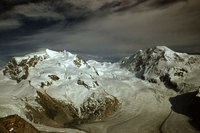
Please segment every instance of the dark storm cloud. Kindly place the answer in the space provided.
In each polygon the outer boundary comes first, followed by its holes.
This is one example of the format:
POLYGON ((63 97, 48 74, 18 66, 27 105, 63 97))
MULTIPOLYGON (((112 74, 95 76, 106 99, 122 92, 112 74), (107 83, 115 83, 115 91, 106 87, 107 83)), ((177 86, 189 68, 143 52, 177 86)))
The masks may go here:
POLYGON ((27 25, 27 20, 30 21, 34 22, 38 20, 43 20, 47 22, 56 21, 66 21, 67 23, 72 21, 73 22, 77 20, 77 21, 86 17, 89 13, 89 8, 87 8, 79 4, 75 4, 73 3, 69 0, 3 0, 1 1, 0 2, 0 31, 4 31, 7 30, 20 28, 25 25, 27 25))
POLYGON ((184 1, 182 0, 101 0, 103 1, 97 0, 86 0, 82 1, 74 0, 1 0, 0 3, 0 30, 13 29, 19 28, 20 27, 27 23, 22 22, 25 19, 33 20, 44 19, 51 21, 56 20, 67 20, 67 22, 71 20, 82 19, 92 15, 97 12, 99 13, 103 11, 110 12, 121 11, 136 7, 141 4, 143 3, 147 3, 145 7, 151 7, 156 5, 159 6, 167 5, 171 3, 174 3, 178 1, 184 1))
POLYGON ((177 51, 192 53, 196 53, 200 51, 200 25, 200 9, 199 11, 200 2, 196 0, 143 0, 82 0, 59 0, 55 1, 45 0, 41 1, 33 0, 28 2, 21 1, 23 3, 12 4, 3 10, 0 16, 0 49, 1 61, 3 58, 3 62, 13 56, 20 56, 27 53, 41 49, 47 48, 57 50, 65 49, 72 52, 77 53, 88 59, 96 59, 101 61, 105 60, 110 61, 118 60, 122 57, 130 55, 136 50, 150 47, 158 45, 165 45, 177 51))

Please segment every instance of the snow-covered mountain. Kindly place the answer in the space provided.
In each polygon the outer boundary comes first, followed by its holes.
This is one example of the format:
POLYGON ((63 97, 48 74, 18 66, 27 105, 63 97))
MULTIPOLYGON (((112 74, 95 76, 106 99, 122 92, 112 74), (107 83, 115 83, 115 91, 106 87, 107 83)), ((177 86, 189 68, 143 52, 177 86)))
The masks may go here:
MULTIPOLYGON (((83 132, 85 131, 93 133, 108 132, 131 132, 131 131, 148 133, 150 128, 154 132, 159 130, 166 131, 166 125, 171 124, 164 121, 170 116, 170 106, 176 106, 168 99, 176 96, 179 92, 184 93, 198 91, 200 84, 198 74, 200 71, 200 57, 198 56, 174 52, 166 47, 162 46, 138 51, 134 55, 127 57, 116 63, 99 62, 92 60, 86 61, 78 56, 65 51, 58 52, 47 49, 43 51, 29 54, 22 57, 13 57, 10 61, 1 71, 0 76, 0 117, 5 117, 11 115, 16 114, 35 126, 37 130, 59 132, 83 132), (68 128, 72 126, 78 128, 79 130, 68 128), (141 127, 147 125, 145 129, 141 127), (136 125, 133 128, 132 124, 136 125)), ((197 133, 186 121, 188 117, 176 115, 177 114, 168 120, 173 122, 181 120, 186 129, 182 129, 186 131, 192 130, 197 133)))
POLYGON ((122 59, 121 62, 121 67, 124 67, 135 74, 135 76, 153 83, 158 83, 162 82, 167 86, 165 87, 171 88, 177 91, 189 92, 190 91, 198 90, 200 83, 192 79, 198 79, 198 77, 200 73, 199 68, 200 70, 200 60, 199 56, 195 55, 189 55, 185 53, 181 53, 175 52, 168 48, 164 46, 157 46, 157 47, 144 50, 140 50, 138 51, 130 57, 122 59))
POLYGON ((55 125, 64 126, 64 124, 78 122, 78 123, 85 120, 94 120, 103 118, 115 111, 118 107, 119 103, 118 99, 114 96, 110 95, 104 88, 101 83, 104 80, 108 80, 114 76, 120 76, 121 72, 119 71, 120 69, 109 63, 100 63, 93 61, 86 61, 77 56, 65 51, 61 52, 57 52, 47 49, 47 50, 37 53, 30 54, 23 57, 18 57, 12 58, 3 71, 4 78, 3 76, 1 81, 7 80, 11 83, 15 85, 15 88, 11 87, 14 85, 9 86, 7 82, 3 82, 5 86, 9 87, 14 89, 9 89, 12 97, 16 97, 17 100, 20 95, 20 99, 25 105, 27 118, 36 122, 40 122, 44 120, 49 118, 54 119, 57 123, 51 122, 55 125), (63 120, 64 117, 68 118, 65 120, 63 120), (43 112, 45 114, 43 117, 43 112), (54 103, 56 106, 54 107, 54 103))

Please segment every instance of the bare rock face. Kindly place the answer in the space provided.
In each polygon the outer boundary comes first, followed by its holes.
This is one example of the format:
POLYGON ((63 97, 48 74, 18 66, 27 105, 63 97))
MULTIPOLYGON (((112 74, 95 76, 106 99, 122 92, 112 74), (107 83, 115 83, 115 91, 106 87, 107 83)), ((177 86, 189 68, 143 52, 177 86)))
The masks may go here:
POLYGON ((55 81, 60 79, 59 78, 59 77, 55 75, 48 75, 48 77, 49 77, 53 80, 55 81))
POLYGON ((3 72, 4 74, 5 75, 10 76, 11 79, 15 80, 19 83, 20 81, 27 78, 29 74, 28 69, 28 65, 26 64, 26 60, 24 60, 18 64, 16 60, 14 59, 16 58, 12 58, 5 68, 3 72))
POLYGON ((0 119, 0 133, 40 133, 37 129, 20 117, 21 116, 16 115, 12 115, 7 117, 1 118, 0 119))
POLYGON ((23 59, 22 59, 19 61, 16 60, 16 58, 12 58, 5 68, 3 72, 4 74, 4 75, 8 76, 12 79, 17 81, 18 83, 22 81, 23 80, 27 79, 27 78, 29 74, 29 68, 31 67, 35 67, 35 66, 38 62, 43 60, 44 59, 40 56, 33 56, 35 57, 30 57, 23 59))
POLYGON ((34 122, 37 123, 42 123, 42 124, 54 127, 65 127, 69 126, 69 123, 71 123, 77 119, 78 119, 78 112, 74 106, 70 104, 66 104, 63 102, 49 96, 48 94, 37 91, 38 97, 36 98, 36 102, 42 107, 41 109, 37 108, 35 108, 32 106, 28 104, 26 105, 27 111, 26 115, 29 120, 34 122))
POLYGON ((100 120, 105 118, 113 114, 117 110, 119 106, 119 102, 117 98, 113 96, 106 94, 96 95, 98 94, 93 93, 92 94, 89 98, 85 100, 81 108, 81 113, 83 117, 84 120, 89 121, 96 120, 100 120))
POLYGON ((164 83, 166 87, 174 89, 176 91, 184 91, 182 92, 194 91, 198 90, 198 88, 200 84, 195 84, 190 82, 191 80, 187 77, 193 77, 194 79, 195 74, 194 74, 200 67, 200 56, 196 55, 190 55, 182 53, 175 52, 164 46, 157 46, 157 47, 144 50, 140 50, 131 56, 123 59, 121 61, 121 67, 125 67, 126 68, 130 71, 134 73, 135 73, 136 77, 146 80, 153 83, 160 83, 160 82, 164 83))
POLYGON ((74 65, 78 66, 76 67, 81 67, 82 64, 88 65, 86 61, 87 60, 85 60, 78 56, 75 57, 77 58, 73 61, 74 65))
POLYGON ((94 93, 87 99, 85 101, 82 105, 80 109, 73 106, 75 105, 68 103, 68 104, 54 98, 45 93, 40 92, 38 91, 37 93, 39 97, 36 98, 36 102, 41 105, 42 109, 32 107, 31 105, 27 104, 26 107, 28 111, 27 111, 26 115, 29 120, 34 122, 37 123, 41 123, 48 126, 57 127, 68 127, 73 124, 78 124, 90 122, 103 119, 114 113, 118 108, 120 104, 117 98, 108 94, 104 94, 98 95, 94 93))

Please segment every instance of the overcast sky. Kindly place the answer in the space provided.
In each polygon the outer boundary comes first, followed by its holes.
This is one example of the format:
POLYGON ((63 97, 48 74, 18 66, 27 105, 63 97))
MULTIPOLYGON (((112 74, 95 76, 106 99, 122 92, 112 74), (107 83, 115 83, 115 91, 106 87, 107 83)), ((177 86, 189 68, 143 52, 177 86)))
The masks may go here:
POLYGON ((0 66, 5 64, 12 56, 22 56, 25 54, 45 49, 61 50, 65 49, 68 51, 78 54, 84 58, 89 59, 95 59, 101 61, 116 61, 125 56, 129 56, 139 49, 143 49, 156 46, 157 45, 164 45, 176 51, 191 53, 200 53, 200 0, 0 0, 0 66))

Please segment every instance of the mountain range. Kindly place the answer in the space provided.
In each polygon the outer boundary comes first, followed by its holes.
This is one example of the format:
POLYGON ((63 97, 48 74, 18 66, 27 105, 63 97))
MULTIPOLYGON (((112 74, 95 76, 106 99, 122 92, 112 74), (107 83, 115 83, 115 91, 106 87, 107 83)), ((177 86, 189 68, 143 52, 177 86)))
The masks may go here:
POLYGON ((98 62, 94 60, 85 60, 78 56, 64 50, 59 52, 47 49, 39 52, 29 54, 22 57, 13 57, 0 72, 0 132, 10 132, 14 133, 23 132, 56 132, 77 133, 81 132, 98 133, 172 133, 196 133, 200 132, 199 128, 200 122, 200 117, 199 113, 200 109, 200 95, 199 91, 200 87, 199 77, 200 71, 200 56, 176 52, 164 46, 157 46, 157 47, 141 50, 134 53, 130 57, 126 57, 115 63, 105 62, 98 62))

